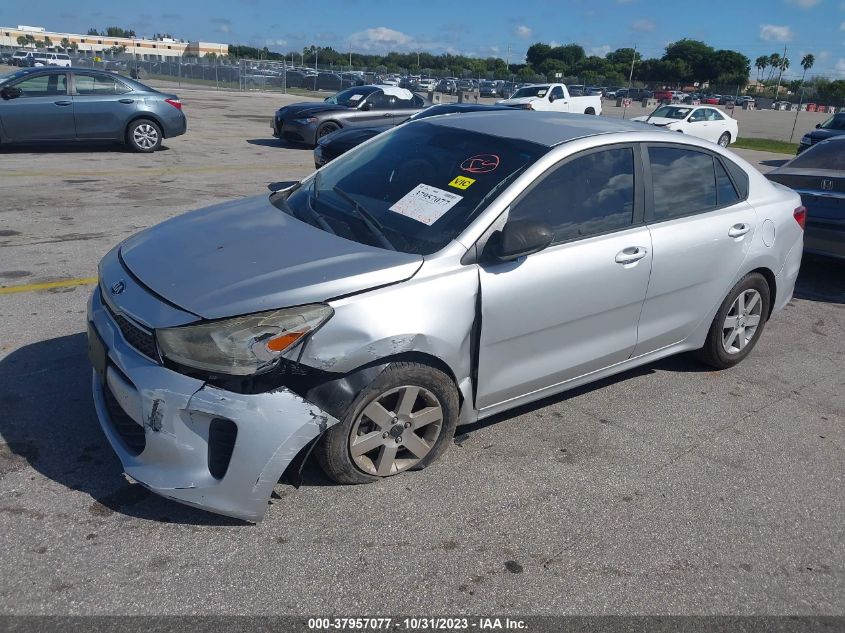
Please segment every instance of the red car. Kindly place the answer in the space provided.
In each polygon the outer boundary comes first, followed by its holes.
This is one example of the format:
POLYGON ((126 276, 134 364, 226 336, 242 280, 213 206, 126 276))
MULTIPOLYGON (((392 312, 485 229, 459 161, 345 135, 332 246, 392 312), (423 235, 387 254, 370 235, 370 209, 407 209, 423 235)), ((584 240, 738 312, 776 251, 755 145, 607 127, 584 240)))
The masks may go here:
POLYGON ((671 102, 674 96, 674 92, 670 90, 661 90, 653 92, 653 98, 659 101, 664 101, 671 102))
POLYGON ((709 96, 702 99, 702 104, 717 105, 718 105, 720 100, 720 96, 716 95, 712 96, 709 96))

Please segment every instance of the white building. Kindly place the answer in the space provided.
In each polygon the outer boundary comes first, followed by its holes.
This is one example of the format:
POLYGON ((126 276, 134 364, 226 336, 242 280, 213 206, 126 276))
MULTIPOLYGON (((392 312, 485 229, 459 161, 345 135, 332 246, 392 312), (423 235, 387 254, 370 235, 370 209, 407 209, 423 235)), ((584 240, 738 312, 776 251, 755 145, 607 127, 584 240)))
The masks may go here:
POLYGON ((63 39, 67 39, 70 44, 76 43, 78 51, 95 55, 114 47, 124 47, 126 53, 143 60, 157 60, 161 61, 186 56, 202 57, 209 53, 214 53, 220 57, 228 54, 228 44, 195 41, 188 42, 167 38, 150 39, 141 37, 131 38, 96 35, 85 35, 63 32, 51 32, 42 27, 19 25, 15 27, 0 27, 0 46, 19 47, 18 37, 30 35, 36 40, 43 41, 47 38, 52 42, 51 47, 60 47, 63 39))

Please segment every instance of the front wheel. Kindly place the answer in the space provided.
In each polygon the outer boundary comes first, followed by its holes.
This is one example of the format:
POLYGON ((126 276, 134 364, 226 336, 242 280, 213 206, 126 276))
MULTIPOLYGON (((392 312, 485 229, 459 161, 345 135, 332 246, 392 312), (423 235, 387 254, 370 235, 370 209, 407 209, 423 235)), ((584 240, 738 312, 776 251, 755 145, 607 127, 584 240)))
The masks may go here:
POLYGON ((731 137, 730 133, 725 132, 718 138, 718 144, 723 147, 728 147, 731 137))
POLYGON ((371 384, 358 395, 341 421, 327 431, 315 449, 315 455, 324 472, 334 481, 344 484, 368 483, 409 470, 422 469, 438 458, 446 449, 454 433, 458 416, 458 394, 453 382, 445 373, 427 365, 403 362, 391 364, 371 384))
POLYGON ((162 140, 162 133, 160 128, 154 121, 147 119, 141 119, 131 122, 126 133, 126 142, 132 151, 146 153, 153 152, 160 148, 162 140))
POLYGON ((751 273, 737 283, 722 303, 712 323, 704 347, 696 353, 701 361, 719 369, 728 368, 742 361, 752 350, 762 334, 768 316, 771 297, 768 284, 764 277, 757 273, 751 273))
POLYGON ((317 141, 326 136, 336 131, 341 128, 335 123, 331 122, 326 122, 328 123, 324 123, 318 128, 316 136, 317 141))

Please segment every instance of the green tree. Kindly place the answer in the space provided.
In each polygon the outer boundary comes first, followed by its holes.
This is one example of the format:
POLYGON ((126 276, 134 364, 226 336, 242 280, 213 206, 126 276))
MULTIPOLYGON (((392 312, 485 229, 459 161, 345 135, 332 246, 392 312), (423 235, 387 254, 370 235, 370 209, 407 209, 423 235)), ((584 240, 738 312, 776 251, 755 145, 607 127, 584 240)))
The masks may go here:
POLYGON ((86 34, 86 35, 93 36, 97 36, 101 34, 94 28, 89 28, 86 34))
POLYGON ((802 58, 801 63, 803 70, 801 81, 801 84, 803 84, 807 71, 814 65, 815 59, 814 55, 808 53, 802 58))
POLYGON ((768 79, 770 82, 773 78, 775 73, 780 66, 781 62, 781 57, 779 53, 774 53, 769 56, 769 64, 771 68, 768 79))
POLYGON ((17 39, 18 46, 25 47, 29 45, 29 39, 25 36, 18 36, 17 39))
POLYGON ((70 48, 70 43, 69 39, 65 37, 60 41, 60 45, 63 50, 66 51, 70 48))
POLYGON ((549 57, 552 47, 546 44, 540 43, 536 43, 529 47, 526 53, 526 60, 529 65, 536 67, 538 67, 549 57))
POLYGON ((606 58, 609 62, 615 65, 630 68, 631 62, 635 57, 635 61, 640 61, 642 58, 641 54, 637 52, 632 48, 620 48, 606 54, 606 58))
POLYGON ((45 36, 43 42, 44 40, 44 44, 46 47, 50 47, 53 46, 53 43, 50 37, 49 36, 45 36))
POLYGON ((763 74, 769 63, 769 56, 763 55, 756 58, 755 63, 755 67, 758 72, 757 80, 761 82, 763 74))

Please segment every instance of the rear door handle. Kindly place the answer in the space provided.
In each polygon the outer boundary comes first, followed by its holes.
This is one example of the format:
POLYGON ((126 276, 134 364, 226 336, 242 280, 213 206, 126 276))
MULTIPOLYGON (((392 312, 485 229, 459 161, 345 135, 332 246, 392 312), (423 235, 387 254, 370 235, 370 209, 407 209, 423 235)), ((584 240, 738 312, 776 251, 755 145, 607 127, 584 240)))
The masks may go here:
POLYGON ((648 253, 647 248, 635 246, 633 247, 628 247, 616 254, 615 262, 624 265, 636 262, 644 258, 648 253))
POLYGON ((126 104, 130 104, 134 103, 134 99, 124 98, 123 99, 119 99, 119 103, 126 104))
POLYGON ((729 236, 734 238, 741 237, 747 234, 751 229, 751 225, 744 223, 740 223, 732 226, 728 233, 729 236))
POLYGON ((55 105, 62 106, 67 106, 72 105, 72 101, 62 100, 58 101, 54 101, 55 105))

